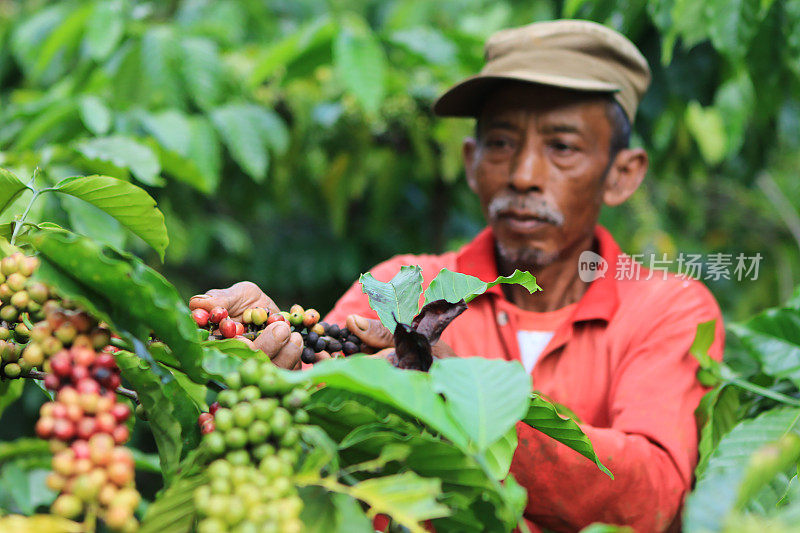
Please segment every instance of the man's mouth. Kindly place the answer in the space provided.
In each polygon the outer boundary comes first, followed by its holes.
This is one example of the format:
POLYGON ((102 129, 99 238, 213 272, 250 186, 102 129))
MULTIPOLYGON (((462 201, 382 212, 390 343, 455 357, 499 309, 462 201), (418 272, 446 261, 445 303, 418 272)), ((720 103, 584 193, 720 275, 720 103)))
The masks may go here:
POLYGON ((509 210, 499 212, 498 218, 504 222, 512 231, 520 233, 528 233, 536 231, 554 223, 550 218, 541 216, 537 214, 523 211, 509 210))

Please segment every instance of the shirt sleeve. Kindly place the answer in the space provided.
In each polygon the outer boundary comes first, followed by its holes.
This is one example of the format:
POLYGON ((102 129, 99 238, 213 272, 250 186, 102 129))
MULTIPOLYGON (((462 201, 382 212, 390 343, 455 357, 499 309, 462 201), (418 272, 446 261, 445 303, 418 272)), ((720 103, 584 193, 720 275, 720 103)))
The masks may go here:
POLYGON ((525 516, 539 525, 555 530, 576 530, 596 521, 633 527, 637 531, 663 531, 677 527, 680 507, 691 486, 693 470, 696 464, 698 434, 694 412, 706 390, 696 379, 697 363, 689 352, 698 324, 716 318, 715 339, 710 351, 712 357, 721 361, 724 341, 724 330, 719 309, 711 294, 699 282, 692 282, 677 294, 655 294, 640 304, 662 310, 657 324, 644 324, 632 329, 629 345, 615 372, 608 401, 610 428, 582 426, 600 459, 616 477, 613 481, 583 456, 523 423, 518 423, 519 444, 510 469, 517 481, 529 491, 525 516))

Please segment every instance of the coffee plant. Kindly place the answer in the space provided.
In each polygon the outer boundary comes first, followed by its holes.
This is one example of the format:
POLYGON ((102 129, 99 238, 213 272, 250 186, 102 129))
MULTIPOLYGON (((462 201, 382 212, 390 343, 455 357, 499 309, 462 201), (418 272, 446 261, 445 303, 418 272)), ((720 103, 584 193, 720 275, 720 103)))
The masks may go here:
POLYGON ((105 176, 74 177, 40 189, 35 178, 25 184, 8 171, 0 171, 0 208, 6 209, 19 194, 29 197, 26 209, 0 230, 0 303, 3 371, 0 386, 0 406, 8 406, 21 395, 23 380, 38 385, 44 397, 34 429, 43 446, 24 438, 15 446, 0 445, 0 462, 9 461, 23 476, 32 447, 50 471, 41 481, 44 496, 24 513, 14 487, 0 488, 0 502, 11 501, 0 529, 63 531, 253 531, 300 532, 331 526, 343 531, 373 531, 373 523, 420 532, 428 522, 438 531, 512 530, 520 522, 526 494, 508 472, 516 443, 515 424, 522 420, 576 449, 608 474, 575 421, 561 419, 552 405, 531 392, 530 380, 520 365, 477 358, 431 361, 430 347, 452 319, 465 309, 470 299, 497 283, 520 283, 530 291, 539 290, 532 275, 521 272, 489 283, 444 270, 423 293, 420 267, 406 267, 388 284, 364 274, 361 281, 381 319, 395 332, 397 369, 383 360, 363 356, 360 340, 341 325, 323 322, 317 310, 294 305, 288 310, 253 308, 234 318, 223 308, 190 311, 173 286, 136 257, 51 223, 31 223, 26 215, 45 194, 70 195, 105 211, 162 255, 168 242, 163 215, 146 192, 128 182, 105 176), (284 321, 304 338, 303 362, 316 364, 308 370, 291 372, 279 368, 236 338, 253 338, 274 321, 284 321), (161 490, 146 499, 136 485, 142 453, 128 446, 131 430, 149 430, 157 448, 161 490), (477 397, 435 391, 487 390, 477 397), (491 419, 478 413, 497 412, 491 419))

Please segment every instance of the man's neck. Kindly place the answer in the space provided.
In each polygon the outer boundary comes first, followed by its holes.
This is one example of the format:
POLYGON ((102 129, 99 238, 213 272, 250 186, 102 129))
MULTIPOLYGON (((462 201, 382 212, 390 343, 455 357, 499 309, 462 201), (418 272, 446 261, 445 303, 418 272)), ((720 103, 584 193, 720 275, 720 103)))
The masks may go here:
POLYGON ((597 251, 593 233, 569 249, 553 262, 544 266, 526 265, 505 261, 496 251, 496 259, 499 274, 506 276, 512 274, 515 269, 530 271, 536 278, 538 285, 542 287, 542 291, 531 294, 520 285, 501 285, 506 298, 517 306, 525 310, 537 312, 547 312, 556 310, 576 302, 581 298, 588 288, 589 284, 581 280, 578 273, 579 257, 582 252, 586 250, 597 251))

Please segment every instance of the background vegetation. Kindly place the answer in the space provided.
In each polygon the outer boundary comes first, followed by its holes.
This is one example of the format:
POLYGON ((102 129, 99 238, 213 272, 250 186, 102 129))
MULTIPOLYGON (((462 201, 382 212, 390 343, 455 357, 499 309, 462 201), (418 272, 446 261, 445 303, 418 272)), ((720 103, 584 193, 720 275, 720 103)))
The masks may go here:
MULTIPOLYGON (((472 128, 469 120, 433 118, 428 107, 445 87, 481 68, 483 42, 495 29, 569 15, 604 22, 628 35, 648 57, 655 79, 639 111, 635 143, 647 147, 653 163, 646 184, 626 206, 603 213, 603 220, 629 253, 762 253, 758 282, 707 281, 728 318, 740 318, 788 297, 800 274, 800 218, 795 210, 800 194, 793 172, 800 156, 800 4, 777 0, 687 2, 680 0, 585 1, 384 0, 191 0, 162 1, 0 1, 0 163, 25 177, 38 165, 41 183, 94 172, 128 178, 150 190, 167 216, 171 242, 162 270, 187 295, 248 278, 262 285, 284 307, 297 300, 326 310, 360 272, 398 252, 442 252, 469 240, 483 226, 477 204, 463 181, 459 144, 472 128)), ((32 218, 58 218, 101 240, 123 246, 131 237, 108 217, 77 202, 53 200, 32 218)), ((159 261, 139 241, 127 243, 153 265, 159 261)))

